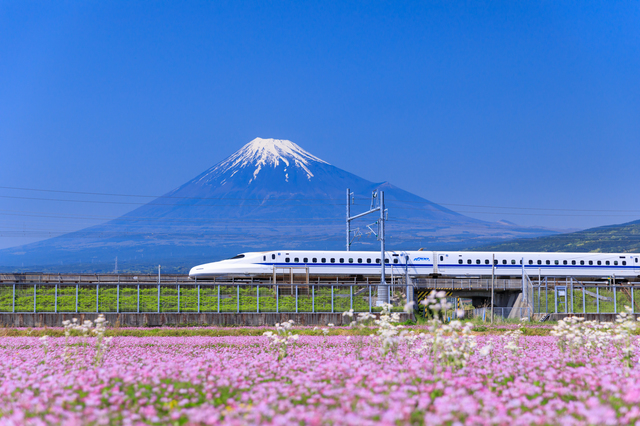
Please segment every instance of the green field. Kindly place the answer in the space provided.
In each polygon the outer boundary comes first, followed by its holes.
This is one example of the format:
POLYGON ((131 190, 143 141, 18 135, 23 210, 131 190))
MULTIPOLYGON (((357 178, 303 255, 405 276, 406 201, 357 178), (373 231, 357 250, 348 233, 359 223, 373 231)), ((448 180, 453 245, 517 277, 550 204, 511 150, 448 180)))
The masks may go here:
MULTIPOLYGON (((296 302, 295 291, 289 287, 281 288, 276 299, 276 290, 272 287, 260 286, 258 295, 258 286, 201 286, 198 308, 198 287, 190 286, 162 285, 158 293, 158 286, 152 285, 130 286, 122 285, 118 288, 112 285, 92 286, 59 285, 57 289, 52 285, 36 285, 35 290, 35 312, 196 312, 343 312, 352 309, 357 312, 366 312, 370 310, 368 288, 356 286, 352 288, 347 286, 334 287, 332 296, 331 286, 300 289, 296 302)), ((15 312, 34 312, 34 285, 17 285, 15 292, 15 312)), ((12 286, 0 286, 0 312, 14 312, 14 307, 12 286)), ((375 287, 372 287, 372 299, 376 297, 375 287)), ((374 306, 371 310, 379 310, 374 306)))
MULTIPOLYGON (((572 299, 572 291, 567 288, 566 295, 566 308, 565 305, 565 296, 557 297, 557 312, 590 313, 619 313, 624 311, 625 306, 632 307, 631 290, 623 291, 622 287, 617 287, 615 294, 615 305, 614 302, 614 292, 612 287, 599 289, 599 311, 598 308, 598 299, 592 295, 585 293, 583 302, 583 294, 582 289, 574 289, 572 299), (602 297, 607 298, 612 300, 603 300, 602 297)), ((549 289, 547 296, 542 288, 539 300, 537 289, 535 289, 533 294, 534 298, 534 311, 539 312, 539 302, 542 313, 546 311, 546 303, 548 303, 548 312, 555 313, 555 301, 553 289, 549 289)), ((633 298, 635 303, 634 312, 640 312, 640 290, 633 290, 633 298)), ((596 288, 587 288, 585 289, 591 293, 596 294, 596 288)))

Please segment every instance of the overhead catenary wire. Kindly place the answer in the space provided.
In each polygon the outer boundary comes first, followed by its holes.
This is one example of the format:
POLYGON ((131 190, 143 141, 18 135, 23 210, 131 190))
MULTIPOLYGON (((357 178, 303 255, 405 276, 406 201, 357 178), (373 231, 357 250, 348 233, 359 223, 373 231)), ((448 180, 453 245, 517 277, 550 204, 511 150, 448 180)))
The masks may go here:
MULTIPOLYGON (((4 186, 0 186, 0 189, 41 192, 103 196, 171 199, 188 200, 223 200, 256 201, 262 202, 269 201, 299 201, 307 200, 322 201, 336 201, 335 205, 343 205, 343 198, 331 197, 296 197, 267 199, 263 198, 231 197, 187 197, 164 195, 153 195, 110 193, 42 189, 4 186)), ((587 212, 640 213, 640 210, 634 209, 629 210, 621 209, 578 209, 556 208, 530 207, 501 206, 465 204, 414 200, 395 199, 391 198, 391 201, 414 204, 424 204, 438 206, 446 206, 501 209, 526 210, 552 211, 587 212)), ((148 202, 140 203, 115 202, 83 200, 70 200, 21 197, 13 196, 0 195, 0 198, 9 198, 54 201, 85 202, 92 202, 122 204, 146 205, 148 202)), ((368 203, 369 198, 355 196, 354 200, 368 203)), ((325 202, 321 203, 326 206, 325 202)))
MULTIPOLYGON (((525 216, 563 217, 636 217, 640 212, 636 213, 620 214, 566 214, 544 213, 528 213, 506 212, 472 211, 458 210, 453 213, 480 214, 508 215, 525 216)), ((126 205, 149 206, 169 206, 173 207, 177 206, 176 204, 150 203, 140 203, 94 200, 81 200, 53 199, 33 197, 28 197, 8 196, 0 195, 0 198, 6 198, 45 201, 78 203, 93 204, 109 204, 126 205)), ((196 208, 215 207, 237 207, 241 206, 250 207, 260 207, 266 201, 277 201, 275 200, 264 200, 259 204, 249 206, 237 204, 179 204, 180 207, 196 208)), ((339 205, 338 203, 334 204, 327 203, 307 204, 294 203, 295 199, 288 199, 289 205, 302 206, 315 206, 320 205, 324 206, 331 205, 339 205)), ((402 207, 403 210, 424 210, 426 209, 411 207, 402 207)), ((625 209, 617 212, 627 212, 625 209)), ((594 210, 583 210, 586 211, 596 211, 594 210)), ((281 206, 286 204, 278 204, 281 206)))

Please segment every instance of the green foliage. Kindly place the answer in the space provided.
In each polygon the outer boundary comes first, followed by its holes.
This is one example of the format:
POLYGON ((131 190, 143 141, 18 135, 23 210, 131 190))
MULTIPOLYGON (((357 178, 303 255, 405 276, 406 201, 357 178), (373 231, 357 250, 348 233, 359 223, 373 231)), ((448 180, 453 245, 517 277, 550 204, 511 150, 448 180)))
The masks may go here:
MULTIPOLYGON (((623 311, 625 306, 632 306, 631 291, 634 291, 633 296, 636 312, 639 310, 638 305, 640 301, 640 290, 636 289, 632 290, 617 286, 615 294, 615 305, 614 302, 613 286, 603 287, 598 288, 597 293, 600 296, 599 303, 597 298, 590 294, 585 293, 583 302, 583 293, 581 288, 566 289, 566 305, 564 296, 558 296, 557 302, 552 288, 547 293, 542 287, 539 300, 538 297, 538 292, 534 290, 534 305, 535 311, 548 312, 553 313, 556 309, 556 301, 557 303, 557 311, 561 313, 567 312, 582 313, 594 313, 598 312, 598 303, 600 313, 613 313, 617 310, 618 313, 623 311)), ((588 287, 585 289, 591 293, 596 294, 596 287, 588 287)))
POLYGON ((600 227, 577 232, 535 238, 515 240, 500 244, 470 248, 471 251, 542 252, 594 252, 611 253, 640 252, 640 221, 634 221, 625 224, 600 227))
MULTIPOLYGON (((350 287, 335 287, 333 294, 333 307, 330 287, 316 289, 314 294, 299 293, 297 308, 295 293, 283 294, 282 289, 277 296, 274 287, 259 287, 259 298, 257 292, 258 287, 214 286, 202 286, 200 292, 200 312, 211 312, 344 312, 352 308, 357 312, 369 311, 368 297, 358 296, 351 297, 350 287)), ((36 285, 36 312, 55 312, 57 307, 57 312, 76 312, 76 290, 77 294, 77 312, 138 312, 138 287, 121 285, 119 291, 114 285, 91 286, 59 285, 57 291, 54 285, 36 285)), ((179 291, 177 286, 162 285, 158 295, 158 287, 153 285, 140 285, 140 301, 139 312, 198 312, 198 290, 196 286, 182 286, 179 291)), ((34 312, 34 287, 30 285, 18 285, 16 291, 15 312, 34 312)), ((0 286, 0 312, 12 312, 13 286, 0 286)), ((381 309, 372 307, 373 312, 381 309)))

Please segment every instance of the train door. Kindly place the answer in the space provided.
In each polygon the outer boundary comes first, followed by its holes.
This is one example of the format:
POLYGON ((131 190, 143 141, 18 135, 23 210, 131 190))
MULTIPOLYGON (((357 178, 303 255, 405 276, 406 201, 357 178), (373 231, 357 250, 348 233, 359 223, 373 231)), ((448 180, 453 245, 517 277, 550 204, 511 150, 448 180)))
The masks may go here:
POLYGON ((433 273, 437 275, 439 272, 439 264, 438 259, 439 253, 434 251, 432 256, 433 258, 433 273))
MULTIPOLYGON (((449 255, 445 253, 437 253, 437 254, 434 258, 434 262, 437 261, 438 266, 437 273, 439 274, 443 274, 447 272, 448 261, 449 259, 449 255)), ((435 266, 434 264, 434 268, 435 270, 435 266)))
POLYGON ((631 259, 630 260, 633 266, 633 270, 636 275, 640 276, 640 256, 636 255, 630 256, 631 259))

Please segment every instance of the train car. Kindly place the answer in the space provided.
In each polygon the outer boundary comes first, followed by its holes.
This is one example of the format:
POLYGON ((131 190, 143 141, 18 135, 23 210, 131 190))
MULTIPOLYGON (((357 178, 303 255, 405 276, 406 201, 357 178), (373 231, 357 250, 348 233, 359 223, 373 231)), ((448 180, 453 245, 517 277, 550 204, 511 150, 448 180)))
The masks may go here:
MULTIPOLYGON (((527 275, 589 277, 605 278, 614 276, 620 278, 640 278, 640 254, 626 253, 544 253, 522 252, 471 252, 449 251, 386 251, 385 256, 385 275, 408 275, 412 277, 423 277, 444 276, 451 277, 486 276, 494 273, 498 276, 521 276, 524 269, 527 275)), ((380 252, 368 251, 294 251, 279 250, 273 251, 241 253, 230 259, 199 265, 192 268, 189 274, 192 278, 212 278, 222 276, 254 277, 265 276, 292 270, 303 271, 314 276, 379 276, 381 272, 381 259, 380 252)))

